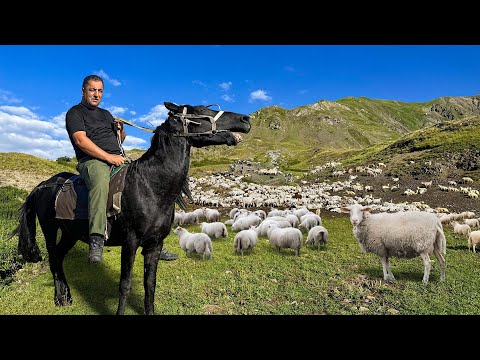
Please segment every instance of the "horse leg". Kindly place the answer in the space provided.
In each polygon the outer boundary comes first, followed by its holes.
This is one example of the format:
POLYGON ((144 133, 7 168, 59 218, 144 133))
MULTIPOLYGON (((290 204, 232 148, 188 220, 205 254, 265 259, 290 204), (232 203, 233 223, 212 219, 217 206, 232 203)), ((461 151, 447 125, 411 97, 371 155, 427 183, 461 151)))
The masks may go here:
POLYGON ((54 293, 54 305, 59 306, 70 305, 72 301, 62 268, 62 260, 59 258, 57 250, 57 234, 59 226, 52 222, 40 223, 44 235, 49 258, 49 266, 53 277, 55 290, 54 293))
POLYGON ((72 299, 70 291, 65 275, 63 268, 63 262, 65 257, 68 252, 76 243, 77 239, 69 234, 62 232, 61 238, 56 248, 57 270, 57 277, 55 280, 55 287, 56 299, 59 298, 64 302, 59 305, 66 305, 64 304, 72 305, 72 299))
POLYGON ((135 258, 137 248, 132 246, 123 245, 121 253, 121 275, 119 289, 119 302, 116 315, 123 315, 125 311, 126 301, 131 289, 132 283, 132 277, 133 269, 135 258))
POLYGON ((145 315, 154 315, 154 299, 156 284, 156 276, 159 259, 162 246, 158 246, 152 251, 144 253, 144 289, 145 293, 144 304, 144 309, 145 315))

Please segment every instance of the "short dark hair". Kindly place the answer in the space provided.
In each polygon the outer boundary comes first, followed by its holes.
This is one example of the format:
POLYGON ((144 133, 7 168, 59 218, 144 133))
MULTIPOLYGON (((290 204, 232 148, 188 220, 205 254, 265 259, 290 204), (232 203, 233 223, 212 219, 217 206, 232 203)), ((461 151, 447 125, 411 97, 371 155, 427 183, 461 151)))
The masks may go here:
POLYGON ((83 81, 82 88, 85 89, 88 84, 89 81, 92 80, 97 81, 101 81, 103 85, 103 80, 100 76, 96 75, 89 75, 85 77, 83 81))

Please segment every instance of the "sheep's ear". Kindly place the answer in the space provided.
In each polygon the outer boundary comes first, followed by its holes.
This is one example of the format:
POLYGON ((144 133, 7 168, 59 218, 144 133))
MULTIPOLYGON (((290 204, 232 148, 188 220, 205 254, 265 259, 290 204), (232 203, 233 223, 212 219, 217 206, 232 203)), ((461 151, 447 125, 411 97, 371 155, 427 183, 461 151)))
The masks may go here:
POLYGON ((365 207, 361 210, 364 212, 371 212, 373 209, 370 207, 365 207))
POLYGON ((349 213, 350 211, 351 210, 347 207, 341 207, 340 210, 342 213, 349 213))

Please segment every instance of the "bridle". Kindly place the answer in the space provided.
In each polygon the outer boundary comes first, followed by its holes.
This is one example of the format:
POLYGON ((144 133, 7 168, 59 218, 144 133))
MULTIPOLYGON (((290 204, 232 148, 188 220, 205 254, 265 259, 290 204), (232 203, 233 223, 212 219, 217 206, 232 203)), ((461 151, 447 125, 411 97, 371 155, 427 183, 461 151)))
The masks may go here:
POLYGON ((214 105, 218 106, 220 110, 214 117, 207 115, 201 115, 191 114, 187 113, 187 108, 185 105, 181 113, 174 113, 170 111, 169 115, 172 116, 175 121, 181 121, 183 128, 183 133, 174 134, 174 136, 188 137, 193 136, 209 135, 213 135, 219 132, 224 132, 229 130, 216 130, 216 122, 224 113, 224 111, 220 109, 220 106, 216 104, 212 104, 207 106, 207 108, 214 105), (198 125, 201 123, 191 120, 192 119, 200 119, 202 118, 208 118, 211 123, 211 130, 203 132, 197 133, 190 133, 188 130, 188 125, 191 123, 198 125))
MULTIPOLYGON (((169 116, 173 117, 173 121, 181 121, 183 129, 183 133, 177 133, 172 136, 186 137, 207 135, 211 136, 219 132, 224 132, 229 130, 217 130, 216 125, 217 120, 224 114, 224 111, 219 108, 221 107, 217 104, 212 104, 205 107, 215 106, 214 105, 218 106, 219 111, 214 117, 207 115, 203 115, 189 114, 186 106, 183 107, 182 112, 176 112, 170 111, 169 116), (211 130, 203 132, 197 133, 192 133, 188 131, 188 126, 192 123, 200 126, 200 123, 191 119, 203 119, 208 118, 211 124, 211 130)), ((114 119, 116 120, 138 128, 142 130, 154 133, 154 130, 147 128, 139 126, 131 122, 118 117, 114 119)))

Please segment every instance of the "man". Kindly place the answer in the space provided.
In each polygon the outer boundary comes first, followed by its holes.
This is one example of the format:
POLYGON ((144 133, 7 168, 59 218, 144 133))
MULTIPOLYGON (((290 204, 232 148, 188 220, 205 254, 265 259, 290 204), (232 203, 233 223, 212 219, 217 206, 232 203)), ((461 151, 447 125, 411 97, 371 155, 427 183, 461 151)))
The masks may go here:
MULTIPOLYGON (((80 103, 70 108, 66 115, 66 129, 75 152, 78 163, 77 168, 80 175, 85 182, 89 191, 88 200, 89 228, 89 261, 95 263, 101 262, 107 226, 107 200, 109 189, 110 172, 113 164, 116 168, 125 163, 126 159, 122 154, 123 152, 121 146, 126 136, 122 123, 116 121, 110 112, 98 107, 103 96, 104 84, 102 78, 96 75, 89 75, 84 79, 82 87, 82 99, 80 103), (121 130, 119 140, 116 134, 117 130, 121 130)), ((163 249, 159 259, 165 260, 175 260, 178 256, 163 249)))

